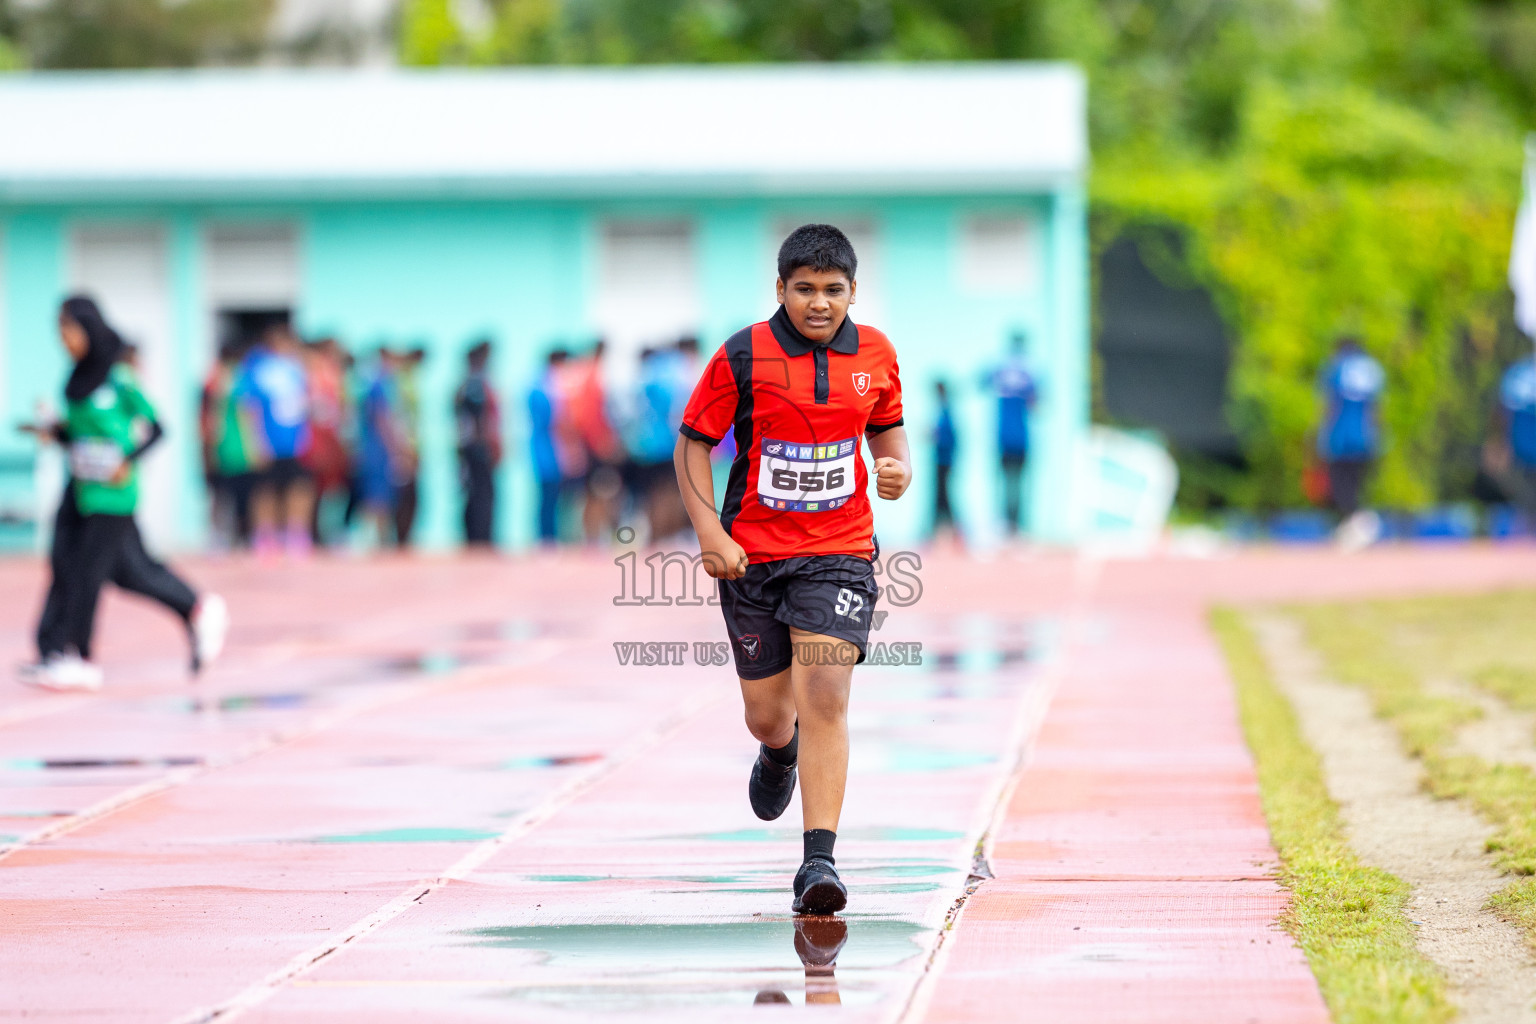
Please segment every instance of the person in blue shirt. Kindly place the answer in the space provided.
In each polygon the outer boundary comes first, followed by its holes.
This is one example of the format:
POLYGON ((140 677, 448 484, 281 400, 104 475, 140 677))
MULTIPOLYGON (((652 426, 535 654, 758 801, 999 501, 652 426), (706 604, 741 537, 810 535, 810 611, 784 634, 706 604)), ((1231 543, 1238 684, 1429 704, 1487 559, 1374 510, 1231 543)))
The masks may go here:
POLYGON ((938 415, 933 434, 935 474, 935 498, 933 531, 936 537, 942 532, 953 534, 956 530, 949 490, 949 483, 957 446, 957 436, 951 409, 946 381, 940 380, 934 384, 938 406, 938 415))
POLYGON ((529 393, 528 404, 531 427, 530 440, 532 462, 539 488, 537 523, 538 536, 542 545, 553 546, 558 540, 558 514, 560 497, 565 476, 554 437, 557 399, 555 376, 557 369, 567 361, 569 354, 565 349, 557 349, 549 353, 545 372, 529 393))
POLYGON ((1512 364, 1502 377, 1499 392, 1500 443, 1494 446, 1496 466, 1503 489, 1525 515, 1528 525, 1536 523, 1536 358, 1528 356, 1512 364))
POLYGON ((692 381, 687 382, 688 392, 679 388, 684 355, 675 345, 641 350, 633 412, 627 444, 631 461, 630 474, 636 505, 644 510, 653 540, 669 536, 688 526, 673 466, 673 452, 683 409, 691 393, 692 381))
POLYGON ((358 423, 354 489, 357 504, 373 528, 377 543, 381 545, 392 539, 395 522, 398 469, 405 456, 407 442, 400 424, 400 397, 398 391, 397 368, 404 357, 385 346, 378 350, 376 364, 363 383, 358 404, 358 423))
POLYGON ((1009 352, 1003 363, 985 375, 984 384, 998 395, 998 448, 1003 479, 1005 529, 1010 536, 1019 530, 1023 492, 1023 477, 1030 445, 1029 414, 1035 403, 1037 394, 1036 383, 1026 364, 1025 355, 1025 333, 1016 330, 1010 338, 1009 352))
POLYGON ((302 461, 311 444, 308 380, 300 356, 299 341, 286 321, 270 326, 236 369, 231 398, 256 427, 258 467, 250 500, 256 553, 269 556, 285 545, 290 555, 307 556, 312 540, 313 485, 302 461))
POLYGON ((1379 405, 1385 382, 1385 374, 1380 364, 1363 350, 1358 339, 1346 336, 1338 341, 1334 355, 1321 371, 1319 383, 1325 407, 1323 420, 1317 435, 1317 452, 1327 469, 1331 502, 1343 521, 1350 522, 1360 511, 1362 494, 1367 477, 1380 451, 1379 405))

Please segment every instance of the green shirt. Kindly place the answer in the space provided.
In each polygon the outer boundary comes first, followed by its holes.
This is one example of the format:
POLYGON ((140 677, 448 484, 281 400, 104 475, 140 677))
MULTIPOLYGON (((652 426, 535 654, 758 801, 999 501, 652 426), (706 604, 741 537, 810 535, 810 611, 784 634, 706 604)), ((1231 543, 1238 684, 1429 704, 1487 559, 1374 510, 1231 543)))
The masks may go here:
POLYGON ((138 495, 137 467, 125 457, 140 445, 139 431, 145 422, 154 420, 154 409, 139 389, 129 368, 120 364, 113 368, 106 381, 83 400, 68 400, 65 419, 70 467, 77 507, 82 514, 132 515, 138 495), (119 471, 125 468, 121 478, 115 479, 119 471))

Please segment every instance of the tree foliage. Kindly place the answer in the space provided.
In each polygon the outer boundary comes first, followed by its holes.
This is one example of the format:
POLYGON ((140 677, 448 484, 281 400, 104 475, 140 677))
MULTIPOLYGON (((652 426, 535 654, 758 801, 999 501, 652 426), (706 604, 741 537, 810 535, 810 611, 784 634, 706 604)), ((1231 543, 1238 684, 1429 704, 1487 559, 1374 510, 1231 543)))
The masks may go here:
MULTIPOLYGON (((453 61, 493 63, 614 63, 827 60, 1071 59, 1090 73, 1096 246, 1154 226, 1183 236, 1178 273, 1210 287, 1236 339, 1229 414, 1247 455, 1247 470, 1218 477, 1218 499, 1252 507, 1298 502, 1300 472, 1320 410, 1314 380, 1338 333, 1360 333, 1390 373, 1383 414, 1391 444, 1376 483, 1379 501, 1408 508, 1468 493, 1498 373, 1521 347, 1510 326, 1504 272, 1519 186, 1520 138, 1536 99, 1536 0, 864 0, 836 5, 810 0, 494 0, 490 27, 451 50, 453 61)), ((445 0, 409 0, 409 9, 442 10, 445 0)))
POLYGON ((0 70, 5 70, 7 53, 12 53, 11 67, 72 69, 155 67, 180 67, 212 63, 226 64, 250 62, 262 53, 268 23, 275 7, 274 0, 53 0, 40 4, 10 4, 0 0, 0 70))
MULTIPOLYGON (((1297 479, 1318 409, 1312 381, 1337 332, 1358 332, 1389 369, 1384 414, 1392 444, 1377 482, 1379 500, 1408 507, 1467 492, 1498 369, 1521 345, 1510 328, 1503 272, 1519 189, 1520 138, 1536 108, 1536 0, 846 0, 484 0, 472 25, 460 20, 466 0, 403 0, 397 23, 400 61, 410 65, 885 60, 1068 59, 1083 65, 1090 78, 1095 244, 1108 245, 1126 232, 1182 236, 1177 272, 1211 289, 1235 339, 1230 414, 1247 456, 1247 470, 1220 477, 1220 498, 1249 506, 1299 501, 1297 479)), ((0 0, 0 68, 160 65, 251 59, 274 0, 0 0)))

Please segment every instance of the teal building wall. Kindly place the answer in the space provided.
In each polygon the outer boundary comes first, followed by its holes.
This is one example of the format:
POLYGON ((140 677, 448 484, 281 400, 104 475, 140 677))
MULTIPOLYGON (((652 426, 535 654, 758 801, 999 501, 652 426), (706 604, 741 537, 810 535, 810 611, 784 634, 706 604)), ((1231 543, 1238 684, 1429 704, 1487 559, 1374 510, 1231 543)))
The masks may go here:
MULTIPOLYGON (((428 548, 451 548, 461 536, 450 404, 469 342, 487 333, 499 341, 494 368, 506 405, 509 458, 502 469, 501 538, 508 547, 526 547, 533 532, 534 488, 527 452, 526 394, 553 343, 585 346, 594 335, 601 227, 608 218, 685 218, 693 227, 701 345, 707 354, 737 328, 772 314, 776 236, 786 218, 855 219, 870 226, 875 253, 860 254, 880 267, 877 326, 891 335, 899 353, 917 472, 913 490, 900 503, 877 502, 877 527, 885 545, 912 543, 928 533, 932 502, 933 381, 948 379, 962 444, 954 479, 957 514, 973 534, 995 534, 1000 514, 995 442, 995 401, 979 387, 980 375, 1004 354, 1007 334, 1023 327, 1042 393, 1032 420, 1034 447, 1028 477, 1028 531, 1044 541, 1068 541, 1073 448, 1087 427, 1089 400, 1088 266, 1085 199, 1076 185, 1022 195, 807 197, 794 199, 685 197, 635 199, 300 202, 251 204, 0 205, 0 422, 27 420, 39 398, 58 403, 66 368, 54 327, 57 304, 67 291, 69 234, 76 225, 117 221, 160 225, 164 237, 174 375, 160 402, 171 441, 153 458, 174 460, 174 544, 194 548, 204 540, 206 506, 197 459, 196 401, 214 346, 204 298, 205 229, 214 224, 285 222, 298 230, 300 283, 296 313, 303 334, 333 333, 362 357, 383 341, 428 347, 422 382, 423 467, 420 542, 428 548), (1032 273, 1012 285, 980 294, 965 279, 961 234, 968 217, 1021 215, 1029 217, 1032 273)), ((0 442, 0 464, 19 466, 30 457, 29 443, 8 429, 0 442)))

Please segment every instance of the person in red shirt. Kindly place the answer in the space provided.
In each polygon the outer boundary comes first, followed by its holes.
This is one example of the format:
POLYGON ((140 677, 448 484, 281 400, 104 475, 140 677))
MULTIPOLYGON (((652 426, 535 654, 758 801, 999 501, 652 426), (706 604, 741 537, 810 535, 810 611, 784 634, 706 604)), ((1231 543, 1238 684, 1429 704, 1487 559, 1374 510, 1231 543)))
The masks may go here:
POLYGON ((747 728, 762 745, 749 782, 749 801, 760 819, 779 818, 792 798, 797 773, 803 778, 804 854, 793 885, 795 913, 830 914, 844 908, 848 894, 836 871, 833 850, 844 795, 848 757, 847 708, 853 666, 864 658, 876 595, 872 560, 879 556, 862 447, 867 437, 880 497, 893 501, 905 492, 912 477, 896 352, 883 332, 853 323, 847 313, 856 296, 856 254, 844 233, 831 225, 811 224, 792 231, 778 252, 777 313, 733 335, 708 362, 684 412, 674 462, 688 512, 699 538, 706 572, 716 579, 745 704, 747 728), (709 453, 730 432, 737 446, 722 505, 716 510, 709 453))

